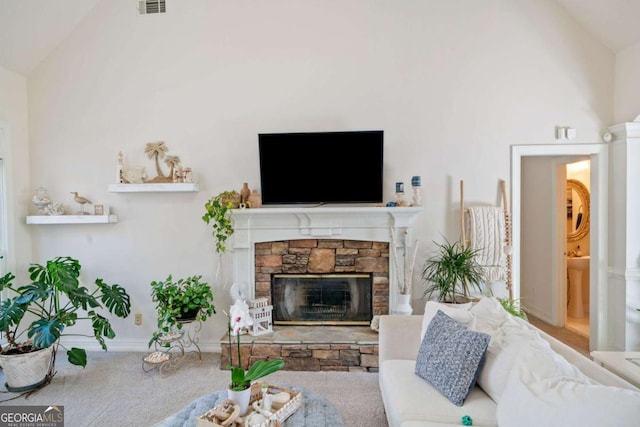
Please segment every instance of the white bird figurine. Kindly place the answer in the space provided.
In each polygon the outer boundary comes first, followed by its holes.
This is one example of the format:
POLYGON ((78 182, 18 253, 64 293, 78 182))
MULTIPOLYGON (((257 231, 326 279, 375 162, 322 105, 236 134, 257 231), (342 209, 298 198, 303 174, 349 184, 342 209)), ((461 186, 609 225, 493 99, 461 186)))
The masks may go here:
POLYGON ((82 210, 78 213, 81 214, 89 214, 84 211, 84 205, 87 204, 92 204, 92 202, 88 199, 84 197, 78 195, 78 192, 72 192, 70 193, 74 195, 74 201, 81 205, 82 210))

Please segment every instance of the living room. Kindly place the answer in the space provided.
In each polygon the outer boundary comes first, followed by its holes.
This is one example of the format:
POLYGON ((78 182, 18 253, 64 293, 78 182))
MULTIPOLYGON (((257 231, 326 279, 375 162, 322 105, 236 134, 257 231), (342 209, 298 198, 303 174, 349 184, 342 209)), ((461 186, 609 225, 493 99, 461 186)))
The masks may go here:
MULTIPOLYGON (((14 68, 0 63, 0 145, 7 202, 4 271, 13 271, 24 284, 28 266, 57 256, 73 256, 81 261, 84 275, 123 285, 130 295, 133 313, 140 313, 140 326, 133 317, 112 320, 116 338, 109 342, 109 351, 144 351, 157 322, 149 284, 173 274, 175 278, 199 274, 213 286, 217 313, 202 326, 201 347, 206 352, 220 352, 220 339, 228 331, 224 312, 232 304, 233 252, 217 257, 210 227, 201 220, 207 199, 225 190, 240 190, 244 182, 260 192, 258 133, 384 129, 384 202, 395 200, 395 182, 404 182, 408 190, 411 176, 421 176, 423 211, 413 222, 413 236, 420 241, 417 259, 424 260, 443 236, 454 241, 460 234, 458 182, 465 181, 465 201, 478 204, 500 205, 501 196, 498 182, 505 180, 513 203, 512 147, 602 144, 602 135, 612 126, 633 121, 640 114, 637 75, 640 68, 640 38, 624 46, 612 46, 586 28, 566 7, 566 3, 552 0, 492 1, 166 1, 166 14, 139 14, 137 0, 55 2, 58 8, 87 8, 58 42, 32 63, 14 68), (191 169, 200 191, 183 193, 115 193, 107 190, 115 182, 118 152, 129 167, 144 166, 150 177, 156 176, 154 162, 145 153, 145 144, 160 140, 191 169), (63 204, 68 212, 78 209, 71 191, 107 208, 119 221, 112 224, 26 225, 25 218, 36 213, 32 200, 37 187, 45 187, 51 200, 63 204), (569 127, 576 130, 575 139, 557 139, 556 127, 569 127)), ((640 350, 638 319, 631 310, 640 306, 640 296, 612 290, 621 306, 608 308, 614 317, 600 334, 609 349, 640 350)), ((607 279, 607 268, 627 273, 627 285, 638 284, 637 266, 613 250, 622 247, 611 241, 599 267, 607 279)), ((416 314, 423 312, 423 284, 414 276, 413 309, 416 314)), ((28 22, 9 23, 38 39, 38 29, 28 22)), ((545 305, 536 315, 553 319, 553 304, 545 305)), ((16 1, 2 0, 0 6, 14 9, 16 1)), ((60 11, 41 8, 41 13, 55 17, 60 11)), ((634 247, 614 250, 632 254, 634 247)))

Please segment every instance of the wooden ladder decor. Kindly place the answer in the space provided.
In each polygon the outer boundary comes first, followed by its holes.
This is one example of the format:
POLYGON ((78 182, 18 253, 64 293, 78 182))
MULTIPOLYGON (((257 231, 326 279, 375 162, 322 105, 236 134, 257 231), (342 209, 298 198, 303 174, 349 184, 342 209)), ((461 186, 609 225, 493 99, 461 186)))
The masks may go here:
MULTIPOLYGON (((506 281, 505 279, 506 290, 508 291, 509 299, 513 299, 512 276, 512 220, 507 200, 506 185, 505 180, 500 180, 500 186, 502 197, 502 209, 504 216, 505 227, 504 250, 506 257, 506 281)), ((464 181, 460 179, 460 214, 461 236, 461 242, 464 247, 472 243, 466 236, 466 223, 465 214, 468 214, 469 210, 464 205, 464 181)))

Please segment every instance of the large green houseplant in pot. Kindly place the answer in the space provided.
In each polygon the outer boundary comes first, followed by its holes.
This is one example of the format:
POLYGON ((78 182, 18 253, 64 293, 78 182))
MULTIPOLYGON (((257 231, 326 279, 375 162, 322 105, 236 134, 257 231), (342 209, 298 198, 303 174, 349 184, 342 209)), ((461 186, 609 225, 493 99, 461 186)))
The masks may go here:
POLYGON ((58 257, 41 264, 31 264, 28 270, 31 283, 21 286, 13 284, 15 277, 12 273, 8 273, 0 279, 0 291, 5 295, 0 305, 0 330, 4 332, 7 343, 0 351, 0 357, 9 391, 19 392, 36 388, 49 382, 55 373, 55 360, 59 346, 66 350, 68 361, 72 364, 85 367, 87 363, 86 349, 74 347, 68 348, 61 342, 61 338, 66 335, 94 337, 103 349, 107 350, 105 339, 114 339, 115 333, 105 312, 125 319, 130 313, 130 299, 125 289, 117 284, 109 285, 99 278, 95 280, 95 287, 91 290, 81 284, 79 277, 81 268, 79 261, 70 257, 58 257), (69 329, 83 321, 90 322, 94 335, 83 334, 76 331, 72 334, 68 333, 69 329), (32 361, 42 356, 44 366, 40 371, 36 368, 25 368, 23 360, 32 361), (17 358, 22 368, 17 373, 12 369, 17 358))
POLYGON ((209 317, 216 313, 213 293, 209 284, 203 281, 201 274, 175 280, 171 274, 163 281, 152 281, 150 285, 152 300, 156 305, 158 330, 154 332, 149 343, 149 347, 155 342, 165 345, 162 338, 180 331, 184 324, 195 320, 204 321, 209 317))
POLYGON ((437 251, 429 258, 425 262, 422 273, 422 278, 427 286, 423 296, 430 299, 435 294, 440 302, 458 303, 468 301, 472 290, 482 291, 485 278, 484 274, 476 259, 478 251, 465 246, 459 241, 451 243, 445 240, 445 243, 436 243, 437 251))

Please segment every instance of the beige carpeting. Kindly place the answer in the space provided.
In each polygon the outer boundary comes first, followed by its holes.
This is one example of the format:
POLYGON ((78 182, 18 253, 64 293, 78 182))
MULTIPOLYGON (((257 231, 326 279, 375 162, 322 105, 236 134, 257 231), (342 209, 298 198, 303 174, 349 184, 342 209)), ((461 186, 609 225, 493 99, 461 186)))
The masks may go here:
MULTIPOLYGON (((50 384, 29 396, 7 401, 14 393, 0 393, 0 405, 63 405, 65 414, 65 425, 75 427, 98 426, 151 426, 178 411, 192 401, 215 390, 224 389, 229 382, 229 371, 219 369, 219 353, 204 353, 202 362, 193 354, 187 355, 177 370, 165 377, 157 369, 145 373, 142 368, 142 357, 148 353, 110 352, 89 352, 87 366, 84 370, 80 367, 69 365, 64 354, 59 355, 57 363, 57 373, 50 384)), ((378 374, 361 372, 313 372, 279 371, 264 379, 272 383, 297 385, 321 394, 337 407, 347 427, 388 427, 378 385, 378 374)), ((0 384, 4 384, 4 374, 0 372, 0 384)))

